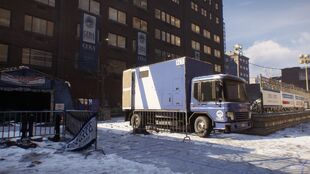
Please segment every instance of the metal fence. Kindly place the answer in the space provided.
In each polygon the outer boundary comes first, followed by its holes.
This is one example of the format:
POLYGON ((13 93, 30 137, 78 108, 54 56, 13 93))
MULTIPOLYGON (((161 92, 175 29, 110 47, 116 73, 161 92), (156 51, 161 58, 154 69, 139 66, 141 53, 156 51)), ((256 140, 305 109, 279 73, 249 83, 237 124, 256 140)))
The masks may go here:
POLYGON ((0 139, 5 139, 16 138, 21 137, 21 138, 38 136, 55 135, 55 134, 62 135, 65 133, 65 112, 59 111, 0 111, 0 139))
POLYGON ((146 127, 146 129, 151 130, 167 132, 180 132, 187 133, 190 129, 187 122, 187 116, 185 112, 171 112, 167 111, 163 112, 148 112, 138 111, 133 113, 141 116, 142 125, 146 127))
POLYGON ((10 139, 15 138, 22 138, 40 136, 46 136, 59 135, 59 137, 64 137, 67 131, 74 136, 78 133, 81 128, 89 118, 93 116, 93 114, 97 114, 96 112, 74 110, 70 111, 0 111, 0 140, 10 139))

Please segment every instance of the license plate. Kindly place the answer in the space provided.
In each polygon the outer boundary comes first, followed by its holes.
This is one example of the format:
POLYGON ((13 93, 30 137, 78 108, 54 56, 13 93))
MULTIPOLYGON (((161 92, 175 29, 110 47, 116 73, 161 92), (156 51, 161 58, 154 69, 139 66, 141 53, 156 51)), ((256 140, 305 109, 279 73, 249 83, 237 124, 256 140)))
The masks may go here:
POLYGON ((246 127, 246 125, 247 124, 243 123, 242 122, 241 127, 246 127))

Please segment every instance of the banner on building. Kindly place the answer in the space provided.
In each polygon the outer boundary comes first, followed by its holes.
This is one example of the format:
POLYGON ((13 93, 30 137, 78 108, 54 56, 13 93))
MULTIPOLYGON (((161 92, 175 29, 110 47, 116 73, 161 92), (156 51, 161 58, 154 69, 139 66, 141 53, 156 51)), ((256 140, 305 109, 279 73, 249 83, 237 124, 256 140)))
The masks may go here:
POLYGON ((87 13, 83 13, 80 28, 80 48, 79 65, 79 69, 88 72, 97 72, 98 66, 98 48, 97 41, 97 20, 96 16, 91 15, 87 13))
POLYGON ((145 65, 147 62, 147 38, 146 33, 140 32, 138 32, 137 39, 137 64, 138 66, 145 65))
POLYGON ((96 141, 97 137, 97 127, 96 114, 95 114, 87 120, 81 128, 77 134, 66 146, 66 150, 72 151, 76 151, 84 149, 90 146, 96 141))

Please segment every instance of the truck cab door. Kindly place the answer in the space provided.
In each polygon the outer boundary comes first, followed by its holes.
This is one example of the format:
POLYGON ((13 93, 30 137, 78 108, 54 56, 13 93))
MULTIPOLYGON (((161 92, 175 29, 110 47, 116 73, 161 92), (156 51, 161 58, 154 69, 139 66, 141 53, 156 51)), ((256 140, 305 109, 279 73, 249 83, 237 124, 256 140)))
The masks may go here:
POLYGON ((211 116, 212 115, 217 111, 222 109, 221 103, 219 95, 220 94, 218 90, 223 90, 219 88, 218 88, 220 81, 216 81, 215 80, 211 81, 202 81, 194 82, 192 89, 192 94, 193 94, 191 98, 191 111, 194 112, 200 112, 207 113, 211 116))

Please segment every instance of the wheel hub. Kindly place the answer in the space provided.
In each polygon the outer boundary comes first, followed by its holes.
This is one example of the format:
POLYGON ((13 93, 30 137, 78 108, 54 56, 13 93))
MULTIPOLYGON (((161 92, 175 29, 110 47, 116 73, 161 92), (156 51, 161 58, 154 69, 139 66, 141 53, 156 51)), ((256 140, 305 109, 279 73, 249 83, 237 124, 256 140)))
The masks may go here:
POLYGON ((206 125, 203 121, 199 121, 197 127, 199 132, 202 131, 204 131, 206 129, 206 125))

